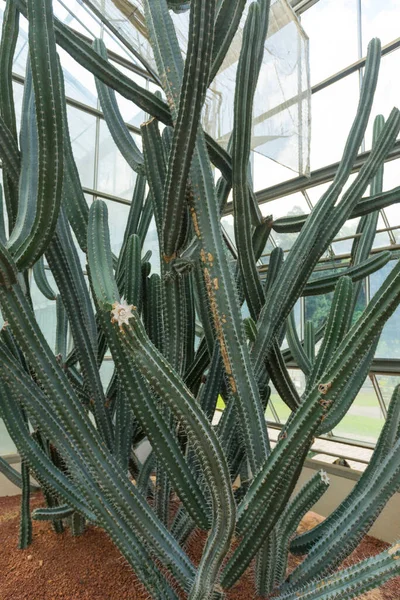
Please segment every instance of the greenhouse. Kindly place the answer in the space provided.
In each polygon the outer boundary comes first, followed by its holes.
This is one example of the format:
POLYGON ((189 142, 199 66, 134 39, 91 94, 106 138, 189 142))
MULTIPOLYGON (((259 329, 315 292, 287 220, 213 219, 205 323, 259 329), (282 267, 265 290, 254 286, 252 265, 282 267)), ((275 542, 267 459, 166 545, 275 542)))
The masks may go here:
POLYGON ((0 600, 260 600, 400 600, 400 111, 400 4, 395 0, 6 0, 0 7, 0 499, 0 600))

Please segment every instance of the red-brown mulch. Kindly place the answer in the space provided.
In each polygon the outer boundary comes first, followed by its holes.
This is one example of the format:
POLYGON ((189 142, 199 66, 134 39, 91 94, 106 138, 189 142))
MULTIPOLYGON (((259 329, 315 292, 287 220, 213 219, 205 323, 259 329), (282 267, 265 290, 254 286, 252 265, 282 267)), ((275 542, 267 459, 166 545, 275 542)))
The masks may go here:
MULTIPOLYGON (((0 498, 0 600, 148 600, 148 596, 139 583, 134 574, 115 547, 102 530, 90 526, 82 537, 72 537, 68 528, 61 536, 56 534, 49 523, 33 521, 33 543, 27 550, 17 550, 19 519, 19 496, 0 498)), ((257 600, 254 588, 252 575, 249 571, 227 596, 229 600, 257 600)), ((400 578, 385 585, 382 589, 363 596, 363 600, 400 600, 400 578)), ((388 546, 368 535, 347 563, 353 563, 360 559, 378 552, 388 546)), ((196 535, 188 547, 188 552, 195 562, 200 558, 204 536, 196 535)), ((319 518, 311 512, 302 528, 311 528, 319 518)), ((32 508, 43 505, 43 500, 40 494, 35 494, 32 499, 32 508)), ((291 567, 295 565, 297 559, 291 558, 291 567)))

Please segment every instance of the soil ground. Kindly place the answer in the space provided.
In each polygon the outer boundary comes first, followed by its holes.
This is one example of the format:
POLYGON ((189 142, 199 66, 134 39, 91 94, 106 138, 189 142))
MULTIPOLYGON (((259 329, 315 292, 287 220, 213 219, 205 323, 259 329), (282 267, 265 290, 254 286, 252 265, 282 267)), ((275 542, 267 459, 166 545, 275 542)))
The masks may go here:
MULTIPOLYGON (((148 596, 139 583, 134 574, 115 547, 102 530, 89 526, 84 535, 79 537, 72 537, 68 528, 63 534, 57 535, 48 522, 33 522, 33 542, 27 550, 17 550, 19 521, 19 496, 0 498, 0 600, 148 600, 148 596)), ((252 572, 248 572, 228 595, 228 600, 257 600, 253 584, 252 572)), ((388 545, 373 538, 367 536, 346 563, 350 564, 382 550, 388 545)), ((364 600, 400 600, 400 578, 387 584, 381 589, 360 597, 364 600)), ((188 550, 189 554, 195 562, 199 559, 204 538, 198 533, 189 543, 188 550)), ((301 526, 302 530, 312 528, 321 518, 313 513, 309 513, 301 526)), ((32 508, 43 505, 43 499, 39 493, 32 496, 32 508)), ((292 556, 290 564, 291 569, 296 565, 296 559, 292 556)))

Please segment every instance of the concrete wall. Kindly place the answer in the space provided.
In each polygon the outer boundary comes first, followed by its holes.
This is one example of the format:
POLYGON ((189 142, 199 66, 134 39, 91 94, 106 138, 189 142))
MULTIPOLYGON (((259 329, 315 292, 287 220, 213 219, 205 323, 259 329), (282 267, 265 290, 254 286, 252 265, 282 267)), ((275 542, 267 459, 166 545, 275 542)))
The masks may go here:
MULTIPOLYGON (((328 490, 320 500, 313 508, 314 511, 324 516, 328 515, 334 510, 353 488, 360 475, 359 473, 347 468, 328 464, 313 460, 307 460, 304 468, 299 480, 295 493, 317 470, 322 469, 328 472, 331 484, 328 490)), ((388 503, 369 533, 377 538, 390 543, 400 538, 400 494, 396 493, 388 503)), ((20 490, 6 479, 4 475, 0 474, 0 496, 9 496, 19 494, 20 490)), ((140 459, 144 460, 146 456, 148 449, 144 444, 140 453, 140 459)), ((14 467, 19 468, 19 458, 15 455, 11 460, 14 467)))

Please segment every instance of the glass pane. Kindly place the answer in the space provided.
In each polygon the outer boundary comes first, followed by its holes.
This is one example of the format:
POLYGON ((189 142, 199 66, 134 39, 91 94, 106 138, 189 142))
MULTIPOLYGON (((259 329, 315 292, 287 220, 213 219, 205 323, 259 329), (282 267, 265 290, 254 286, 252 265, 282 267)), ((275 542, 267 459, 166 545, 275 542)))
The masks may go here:
POLYGON ((157 232, 154 217, 151 221, 149 228, 143 247, 142 252, 143 256, 149 250, 153 253, 150 260, 151 266, 151 273, 160 273, 160 261, 159 246, 157 232))
MULTIPOLYGON (((333 292, 330 293, 316 296, 309 296, 305 298, 305 321, 309 320, 313 322, 315 331, 322 325, 328 316, 333 296, 333 292)), ((330 273, 329 271, 323 271, 315 275, 319 276, 330 273)))
MULTIPOLYGON (((386 323, 383 329, 379 342, 375 356, 382 358, 400 358, 400 339, 399 335, 400 327, 400 307, 398 307, 386 323)), ((370 288, 371 298, 375 294, 395 265, 397 261, 390 261, 384 267, 370 276, 370 288)))
POLYGON ((111 360, 104 360, 101 366, 100 371, 100 375, 104 390, 106 390, 109 384, 114 371, 114 362, 111 360))
POLYGON ((390 401, 393 393, 396 387, 400 382, 400 376, 383 375, 375 375, 378 382, 380 390, 387 408, 389 407, 390 401))
POLYGON ((100 124, 99 149, 99 154, 97 178, 97 189, 115 196, 126 198, 130 200, 132 197, 136 177, 135 173, 122 156, 115 144, 105 122, 101 119, 100 124))
POLYGON ((296 176, 296 173, 274 161, 257 152, 252 152, 253 170, 253 180, 254 190, 257 191, 267 188, 292 178, 296 176))
POLYGON ((384 423, 384 417, 380 408, 376 394, 371 381, 368 376, 360 391, 346 415, 333 431, 334 435, 351 439, 371 442, 375 443, 380 433, 384 423))
MULTIPOLYGON (((340 160, 343 153, 346 140, 355 116, 359 97, 359 87, 358 74, 355 73, 316 93, 312 97, 312 119, 311 158, 311 169, 313 170, 340 160)), ((336 52, 337 44, 334 46, 336 52)), ((335 30, 335 38, 337 33, 335 30)))
POLYGON ((70 27, 88 37, 91 38, 100 36, 100 25, 98 21, 85 7, 84 3, 79 0, 68 0, 68 3, 56 0, 53 5, 54 14, 63 22, 70 27))
MULTIPOLYGON (((57 320, 56 315, 56 302, 45 298, 39 290, 33 277, 32 276, 31 285, 31 295, 36 319, 41 330, 45 338, 53 351, 55 350, 56 328, 56 324, 57 320)), ((46 276, 51 288, 57 293, 57 287, 52 274, 50 271, 46 270, 46 276)))
MULTIPOLYGON (((291 413, 291 411, 287 405, 283 401, 272 384, 271 385, 271 396, 267 406, 266 412, 265 414, 268 421, 277 422, 282 424, 286 422, 291 413)), ((302 394, 305 388, 305 378, 303 373, 298 369, 289 369, 288 372, 300 396, 302 394)))
MULTIPOLYGON (((399 174, 400 160, 396 160, 385 163, 384 171, 384 181, 383 188, 385 192, 396 187, 400 184, 399 174)), ((400 226, 400 204, 396 203, 384 209, 390 225, 391 227, 400 226)), ((392 231, 397 243, 400 243, 400 229, 396 229, 392 231)))
POLYGON ((93 188, 94 182, 95 141, 96 137, 96 119, 94 116, 70 106, 68 106, 68 119, 69 129, 73 151, 82 184, 85 187, 93 188))
MULTIPOLYGON (((264 216, 272 215, 275 220, 281 217, 292 216, 303 214, 308 214, 310 209, 302 193, 299 192, 294 194, 280 198, 264 204, 261 207, 261 211, 264 216)), ((285 233, 283 234, 273 231, 271 235, 277 246, 281 247, 285 250, 291 248, 299 233, 285 233)))
POLYGON ((384 45, 395 39, 399 36, 398 24, 400 20, 400 3, 396 0, 362 0, 362 27, 363 53, 365 54, 369 40, 375 37, 379 37, 383 45, 384 45))
POLYGON ((97 108, 97 93, 94 76, 77 62, 65 51, 61 48, 58 47, 57 50, 60 57, 64 75, 64 83, 66 96, 92 107, 97 108))
POLYGON ((108 209, 108 219, 110 234, 111 250, 118 256, 123 240, 126 225, 130 208, 128 205, 113 201, 103 200, 106 204, 108 209))
POLYGON ((357 36, 357 0, 319 0, 316 4, 302 14, 301 23, 310 39, 310 54, 311 84, 313 85, 325 79, 358 59, 357 36), (338 38, 338 32, 340 32, 340 42, 338 38))

